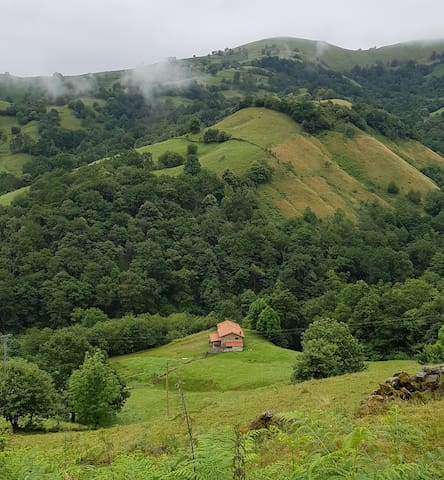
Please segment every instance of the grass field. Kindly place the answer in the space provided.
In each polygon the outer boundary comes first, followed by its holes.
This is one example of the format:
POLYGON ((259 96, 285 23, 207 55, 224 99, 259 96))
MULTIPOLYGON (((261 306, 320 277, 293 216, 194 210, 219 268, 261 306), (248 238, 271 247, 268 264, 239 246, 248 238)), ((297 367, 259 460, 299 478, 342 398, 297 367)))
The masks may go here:
POLYGON ((441 108, 431 113, 430 114, 431 117, 442 115, 444 112, 444 107, 441 107, 441 108))
POLYGON ((5 206, 10 205, 13 199, 14 199, 23 194, 27 192, 30 188, 31 187, 27 186, 7 193, 0 196, 0 205, 5 206))
POLYGON ((62 106, 54 106, 48 107, 48 110, 53 109, 58 110, 60 117, 60 126, 65 129, 72 130, 76 130, 81 129, 81 124, 80 119, 76 117, 73 111, 66 105, 62 106))
MULTIPOLYGON (((3 132, 4 137, 0 142, 0 172, 3 171, 17 175, 21 175, 23 165, 31 158, 29 154, 25 154, 21 153, 17 154, 11 154, 9 145, 11 140, 11 127, 18 126, 15 117, 4 116, 0 116, 0 128, 3 132)), ((34 140, 38 138, 38 122, 33 121, 21 127, 21 131, 31 136, 34 140)))
MULTIPOLYGON (((244 426, 264 410, 279 413, 294 411, 306 412, 327 411, 343 415, 353 423, 370 425, 381 420, 379 416, 360 419, 357 415, 360 401, 375 389, 378 384, 397 371, 415 372, 419 367, 414 361, 370 362, 366 371, 322 380, 314 380, 295 385, 290 384, 290 374, 298 353, 274 346, 251 332, 247 332, 245 352, 204 356, 208 346, 208 332, 202 332, 155 349, 114 358, 110 361, 130 386, 131 396, 112 427, 95 431, 49 433, 45 434, 16 434, 11 439, 11 448, 31 448, 45 451, 47 455, 57 457, 63 453, 65 460, 87 461, 105 454, 106 445, 112 445, 113 454, 140 448, 152 448, 173 441, 182 445, 185 431, 182 415, 182 407, 177 387, 179 383, 184 391, 195 434, 206 433, 209 429, 222 431, 237 424, 244 426), (167 417, 166 374, 167 361, 169 370, 169 417, 167 417)), ((401 408, 411 416, 414 422, 428 429, 426 434, 444 436, 442 429, 433 419, 437 418, 444 421, 444 410, 439 410, 444 401, 427 405, 402 404, 401 408), (429 415, 433 408, 437 408, 436 417, 429 415)))

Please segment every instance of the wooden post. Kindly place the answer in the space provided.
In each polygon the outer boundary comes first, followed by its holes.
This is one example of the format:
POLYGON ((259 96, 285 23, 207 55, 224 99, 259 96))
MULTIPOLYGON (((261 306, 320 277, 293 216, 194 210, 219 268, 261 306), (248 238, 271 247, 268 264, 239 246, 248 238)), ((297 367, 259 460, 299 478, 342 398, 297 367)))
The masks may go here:
POLYGON ((167 360, 166 365, 166 409, 167 418, 169 419, 170 418, 170 414, 169 395, 169 364, 167 360))

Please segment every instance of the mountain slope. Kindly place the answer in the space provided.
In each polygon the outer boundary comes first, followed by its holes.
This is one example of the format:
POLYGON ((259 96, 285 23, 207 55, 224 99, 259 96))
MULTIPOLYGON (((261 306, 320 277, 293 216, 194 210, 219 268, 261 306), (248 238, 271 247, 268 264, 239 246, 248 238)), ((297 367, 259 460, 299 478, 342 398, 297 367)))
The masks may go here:
MULTIPOLYGON (((286 216, 301 214, 308 206, 319 216, 332 215, 336 209, 340 208, 352 215, 362 202, 378 202, 386 206, 396 201, 398 196, 387 193, 388 184, 394 181, 400 190, 401 196, 413 189, 423 194, 438 187, 417 169, 427 166, 436 165, 444 166, 444 159, 417 142, 404 140, 399 143, 376 137, 356 129, 351 139, 339 132, 332 131, 315 137, 303 132, 299 125, 284 114, 262 108, 249 108, 238 111, 214 126, 219 129, 226 131, 233 136, 229 141, 219 144, 202 144, 200 134, 171 140, 140 149, 151 152, 155 161, 163 151, 171 150, 185 153, 187 142, 199 142, 198 153, 202 166, 220 174, 228 168, 239 174, 245 173, 253 162, 264 158, 275 170, 270 184, 260 187, 261 199, 264 205, 276 207, 286 216)), ((158 170, 159 174, 178 174, 184 169, 180 167, 158 170)))
POLYGON ((429 63, 433 52, 440 54, 444 52, 444 40, 406 42, 377 48, 353 50, 342 48, 322 41, 318 41, 288 37, 278 37, 252 42, 238 48, 247 50, 249 59, 259 58, 265 54, 277 55, 283 58, 298 58, 305 61, 320 62, 330 68, 338 70, 348 70, 355 66, 370 66, 379 62, 390 65, 393 61, 406 61, 413 60, 419 63, 429 63))

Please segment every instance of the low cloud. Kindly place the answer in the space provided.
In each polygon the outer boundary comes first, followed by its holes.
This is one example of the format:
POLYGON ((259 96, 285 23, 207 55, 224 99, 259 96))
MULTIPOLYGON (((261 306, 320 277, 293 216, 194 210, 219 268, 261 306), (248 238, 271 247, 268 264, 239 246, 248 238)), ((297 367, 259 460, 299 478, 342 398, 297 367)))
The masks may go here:
POLYGON ((173 59, 169 59, 166 61, 147 66, 142 66, 124 73, 122 80, 122 84, 132 87, 137 87, 147 99, 151 99, 160 88, 180 88, 185 87, 198 77, 186 63, 173 59))
POLYGON ((58 73, 56 73, 49 77, 39 77, 38 82, 48 95, 53 98, 70 94, 78 95, 87 94, 94 90, 96 84, 94 77, 90 76, 72 77, 65 77, 58 73))

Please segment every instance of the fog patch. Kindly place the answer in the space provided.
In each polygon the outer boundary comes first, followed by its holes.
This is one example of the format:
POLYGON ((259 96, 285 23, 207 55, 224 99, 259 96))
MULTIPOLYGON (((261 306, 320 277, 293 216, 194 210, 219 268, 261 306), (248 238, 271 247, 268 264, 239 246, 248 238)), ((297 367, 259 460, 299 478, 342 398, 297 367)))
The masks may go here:
POLYGON ((317 41, 316 44, 316 56, 317 58, 321 58, 326 52, 330 47, 330 46, 327 42, 321 41, 317 41))
POLYGON ((96 86, 96 82, 93 76, 65 77, 59 73, 55 73, 49 77, 38 77, 37 81, 42 89, 49 95, 47 96, 54 98, 66 95, 84 95, 92 92, 96 86))
POLYGON ((174 89, 188 86, 192 81, 197 79, 200 76, 192 70, 190 66, 173 58, 168 60, 147 66, 142 66, 125 72, 121 80, 122 84, 130 87, 134 87, 138 88, 147 100, 151 100, 159 89, 170 88, 174 89))

